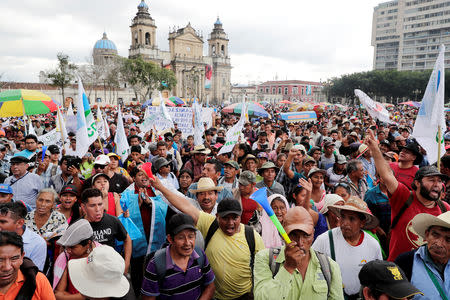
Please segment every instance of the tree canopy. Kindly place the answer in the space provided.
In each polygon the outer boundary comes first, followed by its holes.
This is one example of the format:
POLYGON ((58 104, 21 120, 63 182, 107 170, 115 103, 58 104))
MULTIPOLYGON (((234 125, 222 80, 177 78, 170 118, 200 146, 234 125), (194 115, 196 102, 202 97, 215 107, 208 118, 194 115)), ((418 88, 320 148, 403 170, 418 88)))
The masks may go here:
POLYGON ((69 56, 61 52, 57 54, 58 66, 52 71, 45 72, 46 77, 49 79, 52 85, 60 88, 61 90, 63 101, 65 101, 64 90, 72 81, 74 77, 74 72, 77 68, 77 66, 69 61, 69 56))
MULTIPOLYGON (((375 70, 371 71, 348 74, 333 78, 326 83, 324 91, 328 96, 329 100, 336 97, 349 98, 354 98, 354 89, 360 89, 370 96, 385 97, 387 101, 400 99, 405 100, 407 99, 420 101, 424 93, 432 70, 418 71, 375 70)), ((446 70, 445 75, 445 95, 448 96, 450 91, 450 70, 446 70)))
POLYGON ((177 81, 174 72, 170 70, 161 67, 155 63, 144 60, 140 57, 133 59, 123 58, 120 72, 123 80, 129 83, 135 92, 137 99, 142 100, 150 99, 152 91, 157 90, 161 91, 165 89, 170 90, 176 85, 177 81))

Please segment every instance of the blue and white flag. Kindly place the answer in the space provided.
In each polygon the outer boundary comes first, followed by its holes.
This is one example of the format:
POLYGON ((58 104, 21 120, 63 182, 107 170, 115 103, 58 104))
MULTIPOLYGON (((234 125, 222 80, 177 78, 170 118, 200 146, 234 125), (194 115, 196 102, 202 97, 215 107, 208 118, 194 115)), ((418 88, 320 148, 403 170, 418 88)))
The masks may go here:
POLYGON ((81 158, 87 153, 90 145, 89 140, 88 131, 84 107, 84 102, 88 100, 84 89, 82 83, 81 78, 78 78, 78 94, 76 104, 77 112, 76 116, 77 120, 76 139, 76 155, 81 158))
POLYGON ((446 129, 444 106, 444 87, 445 77, 444 60, 445 46, 441 44, 439 54, 427 85, 415 123, 412 135, 422 147, 426 150, 428 160, 430 164, 436 163, 438 159, 438 147, 441 146, 441 156, 445 155, 445 146, 442 140, 446 129), (441 135, 438 137, 438 126, 441 130, 441 135))
POLYGON ((116 147, 116 153, 121 157, 121 161, 124 162, 128 156, 129 145, 127 139, 124 128, 123 119, 120 105, 118 108, 117 125, 116 136, 115 134, 114 140, 116 147))
POLYGON ((354 90, 356 96, 358 97, 360 101, 363 106, 367 111, 372 118, 377 119, 382 122, 389 123, 393 123, 393 122, 390 118, 389 112, 386 109, 382 104, 373 100, 366 94, 362 91, 358 89, 354 90))
POLYGON ((193 110, 194 126, 194 145, 199 145, 203 144, 203 138, 204 128, 201 115, 202 115, 202 107, 198 102, 196 98, 194 98, 193 107, 192 105, 193 110))

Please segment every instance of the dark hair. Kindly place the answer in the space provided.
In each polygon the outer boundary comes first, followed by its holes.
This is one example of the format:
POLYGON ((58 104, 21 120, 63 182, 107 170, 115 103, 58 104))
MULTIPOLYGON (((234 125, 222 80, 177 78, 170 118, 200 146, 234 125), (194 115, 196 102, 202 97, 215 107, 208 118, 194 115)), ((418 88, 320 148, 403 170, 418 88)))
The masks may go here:
POLYGON ((141 153, 141 146, 137 145, 133 146, 130 148, 130 153, 137 152, 137 153, 141 153))
POLYGON ((91 237, 81 241, 77 244, 80 244, 82 246, 86 246, 89 242, 89 241, 93 242, 94 241, 94 237, 92 235, 91 237))
POLYGON ((335 192, 338 187, 342 187, 343 188, 350 194, 351 194, 351 189, 349 185, 350 184, 348 184, 344 182, 339 182, 335 184, 333 188, 333 193, 335 193, 335 192))
POLYGON ((141 171, 138 167, 134 167, 129 173, 129 175, 133 178, 141 171))
POLYGON ((99 190, 95 188, 89 188, 85 190, 84 190, 81 195, 81 202, 86 204, 89 200, 89 198, 96 197, 102 197, 102 192, 99 190))
POLYGON ((194 177, 194 176, 191 170, 186 169, 182 169, 179 173, 178 179, 179 178, 184 174, 188 174, 191 178, 193 181, 194 177))
POLYGON ((0 206, 0 214, 7 214, 8 210, 11 214, 11 218, 15 220, 16 221, 19 219, 24 219, 27 215, 27 210, 24 204, 23 203, 18 201, 19 202, 15 202, 1 203, 0 206))
POLYGON ((132 135, 128 137, 128 143, 132 142, 131 141, 131 139, 136 138, 140 141, 143 139, 139 136, 137 135, 132 135))
POLYGON ((37 136, 33 134, 29 134, 25 136, 24 140, 31 139, 32 139, 37 143, 38 141, 37 136))
POLYGON ((215 168, 216 173, 219 172, 219 174, 222 170, 222 165, 218 160, 214 159, 210 159, 205 162, 205 164, 213 164, 215 168))
POLYGON ((161 146, 163 146, 167 147, 167 143, 164 141, 158 141, 156 145, 157 148, 161 146))
POLYGON ((450 155, 444 155, 441 159, 441 165, 445 167, 446 168, 450 168, 450 155))
POLYGON ((17 247, 21 249, 21 253, 23 253, 24 249, 23 248, 23 242, 22 237, 15 232, 5 231, 0 231, 0 247, 3 246, 12 245, 17 247))

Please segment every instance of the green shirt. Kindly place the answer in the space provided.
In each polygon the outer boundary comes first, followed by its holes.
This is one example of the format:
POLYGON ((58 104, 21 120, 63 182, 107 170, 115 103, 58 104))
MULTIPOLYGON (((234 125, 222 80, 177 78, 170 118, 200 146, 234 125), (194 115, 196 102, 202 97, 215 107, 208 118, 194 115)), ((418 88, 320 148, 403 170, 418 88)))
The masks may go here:
MULTIPOLYGON (((254 269, 254 292, 255 300, 272 299, 288 300, 309 299, 327 299, 328 288, 327 284, 320 267, 319 261, 314 251, 310 248, 311 259, 310 259, 304 281, 301 274, 296 270, 291 274, 284 268, 283 264, 285 260, 284 245, 275 261, 281 264, 278 272, 273 279, 269 264, 269 249, 262 250, 256 254, 254 269)), ((332 277, 330 288, 330 296, 328 299, 344 299, 341 273, 337 263, 329 258, 332 277)))

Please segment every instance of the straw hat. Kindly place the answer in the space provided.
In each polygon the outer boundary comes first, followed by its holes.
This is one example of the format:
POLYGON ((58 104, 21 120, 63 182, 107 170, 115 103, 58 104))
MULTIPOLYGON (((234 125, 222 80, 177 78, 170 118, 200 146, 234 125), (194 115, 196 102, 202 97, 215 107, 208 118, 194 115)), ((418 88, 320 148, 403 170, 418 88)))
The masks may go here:
POLYGON ((340 217, 342 210, 351 211, 357 212, 363 214, 366 222, 363 229, 372 229, 378 226, 379 220, 374 216, 367 211, 367 205, 361 200, 357 197, 350 197, 346 203, 342 206, 336 205, 332 205, 328 206, 328 210, 340 217))
POLYGON ((194 194, 201 192, 208 191, 213 191, 211 190, 220 191, 223 189, 223 186, 216 186, 211 178, 207 177, 203 177, 201 178, 200 178, 197 184, 197 189, 190 189, 189 191, 194 194))
POLYGON ((450 211, 447 212, 442 214, 436 217, 436 216, 430 214, 424 213, 419 214, 414 217, 412 221, 412 225, 414 229, 417 233, 419 235, 423 238, 425 238, 425 231, 432 226, 438 226, 446 228, 450 228, 450 211))
POLYGON ((202 144, 203 145, 199 145, 195 146, 193 152, 192 150, 192 154, 206 154, 206 155, 210 154, 211 150, 207 148, 202 144))

